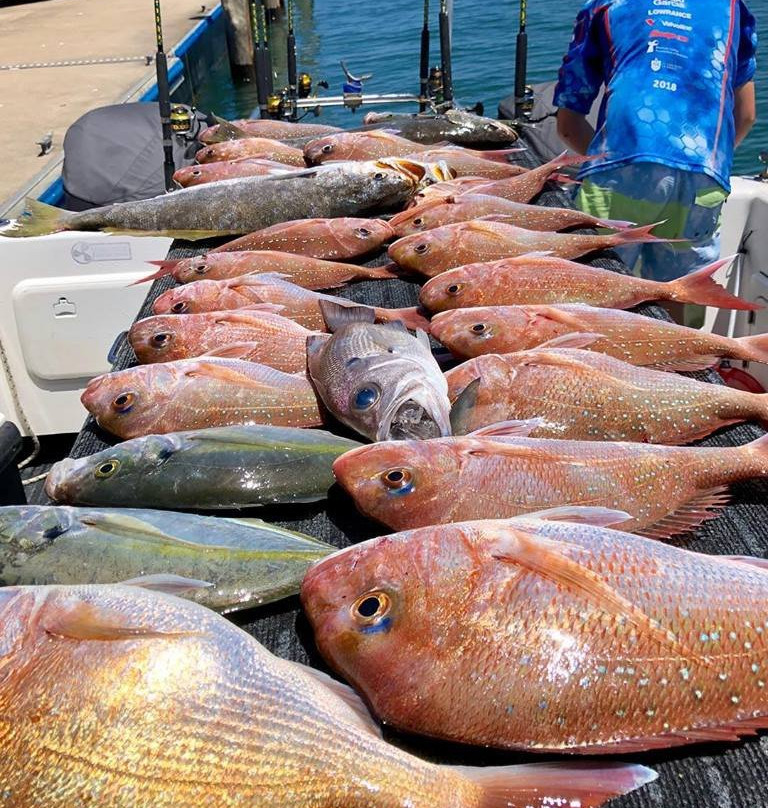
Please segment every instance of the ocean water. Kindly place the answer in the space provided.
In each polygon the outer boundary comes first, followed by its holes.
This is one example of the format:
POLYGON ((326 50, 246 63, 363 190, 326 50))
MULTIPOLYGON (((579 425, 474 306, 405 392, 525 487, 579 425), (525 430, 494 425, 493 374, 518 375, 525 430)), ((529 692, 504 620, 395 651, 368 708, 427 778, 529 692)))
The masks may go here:
MULTIPOLYGON (((324 79, 330 84, 326 94, 340 94, 343 75, 339 61, 344 58, 353 73, 374 73, 364 87, 370 92, 418 92, 420 34, 423 21, 423 1, 414 0, 297 0, 295 7, 299 70, 309 72, 316 82, 324 79)), ((512 93, 519 6, 515 0, 499 0, 491 3, 474 0, 454 0, 453 39, 453 71, 455 100, 466 105, 483 102, 487 114, 495 118, 498 101, 512 93)), ((535 83, 554 79, 571 35, 573 22, 583 0, 528 0, 528 82, 535 83)), ((758 20, 764 58, 758 68, 758 124, 736 153, 735 172, 752 174, 761 168, 757 154, 768 149, 768 0, 748 0, 748 5, 758 20)), ((207 103, 222 116, 248 115, 256 104, 254 87, 227 87, 226 67, 219 64, 220 80, 216 80, 213 92, 196 99, 202 109, 207 103)), ((271 27, 271 48, 277 76, 275 86, 285 84, 284 25, 276 24, 271 27)), ((365 111, 354 113, 344 109, 330 109, 322 111, 321 121, 350 127, 359 123, 365 111)), ((431 63, 439 64, 439 42, 437 26, 438 1, 431 0, 431 63)), ((396 109, 412 111, 413 107, 400 105, 396 109)))

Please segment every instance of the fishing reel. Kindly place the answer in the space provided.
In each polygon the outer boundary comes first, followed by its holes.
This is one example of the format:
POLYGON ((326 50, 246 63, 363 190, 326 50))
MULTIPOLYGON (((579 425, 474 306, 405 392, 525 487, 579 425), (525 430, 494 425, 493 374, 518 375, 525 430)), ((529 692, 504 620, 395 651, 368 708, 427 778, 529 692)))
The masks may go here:
POLYGON ((442 104, 444 99, 443 80, 443 73, 440 66, 434 66, 430 68, 428 77, 427 88, 429 96, 435 104, 442 104))
POLYGON ((527 120, 531 118, 532 112, 534 107, 535 99, 534 91, 532 85, 526 85, 522 97, 515 97, 515 102, 516 118, 527 120))
POLYGON ((299 74, 297 81, 297 94, 299 98, 308 98, 312 93, 312 78, 310 74, 304 72, 299 74))

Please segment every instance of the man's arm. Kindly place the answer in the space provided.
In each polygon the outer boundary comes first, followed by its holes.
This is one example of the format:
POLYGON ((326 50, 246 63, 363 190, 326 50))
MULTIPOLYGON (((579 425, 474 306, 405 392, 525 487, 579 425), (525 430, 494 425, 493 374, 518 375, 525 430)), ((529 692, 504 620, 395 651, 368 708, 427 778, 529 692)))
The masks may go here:
POLYGON ((559 108, 557 115, 557 131, 560 138, 574 151, 582 155, 586 154, 595 133, 593 128, 584 115, 566 108, 559 108))
POLYGON ((734 90, 735 145, 738 146, 750 131, 756 120, 755 86, 753 81, 749 81, 734 90))

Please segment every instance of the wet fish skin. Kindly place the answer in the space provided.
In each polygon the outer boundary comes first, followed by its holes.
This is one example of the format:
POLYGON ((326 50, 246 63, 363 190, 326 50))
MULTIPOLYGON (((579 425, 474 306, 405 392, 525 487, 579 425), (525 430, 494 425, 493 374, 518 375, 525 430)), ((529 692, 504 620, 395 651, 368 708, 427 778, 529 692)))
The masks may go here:
POLYGON ((306 216, 329 218, 351 216, 402 207, 416 189, 420 180, 415 168, 424 172, 428 169, 410 162, 390 161, 347 163, 272 178, 248 177, 207 183, 140 201, 119 203, 73 214, 28 198, 26 213, 5 236, 23 237, 67 230, 104 230, 112 232, 160 233, 190 239, 249 233, 306 216))
POLYGON ((309 565, 335 549, 313 538, 253 519, 226 519, 142 508, 112 508, 106 509, 24 505, 0 507, 0 579, 4 587, 35 584, 64 585, 114 583, 146 575, 159 576, 173 575, 206 580, 214 585, 182 593, 191 600, 222 613, 245 609, 297 594, 302 577, 309 565))
POLYGON ((307 339, 307 363, 309 375, 328 410, 340 421, 371 440, 437 437, 451 433, 446 381, 432 354, 425 333, 412 337, 402 323, 374 324, 374 312, 366 307, 342 308, 329 301, 321 301, 320 306, 332 336, 316 335, 307 339))
POLYGON ((534 349, 505 355, 487 354, 468 361, 445 373, 452 402, 475 379, 480 379, 474 405, 459 426, 454 420, 454 434, 465 434, 501 421, 541 418, 542 422, 529 434, 537 438, 561 438, 573 440, 627 441, 672 445, 689 443, 729 424, 753 420, 768 424, 768 396, 702 382, 675 374, 638 367, 606 355, 578 349, 534 349))
POLYGON ((453 109, 437 115, 401 115, 372 112, 367 114, 363 120, 365 126, 380 126, 418 143, 431 144, 447 141, 464 146, 480 145, 494 143, 498 144, 515 142, 518 136, 513 126, 501 121, 476 115, 465 111, 453 109))
POLYGON ((548 508, 582 504, 624 510, 633 517, 615 527, 661 540, 688 531, 710 518, 727 502, 726 486, 736 481, 768 476, 768 436, 740 447, 714 448, 658 446, 632 443, 548 439, 468 436, 420 441, 405 441, 376 444, 353 450, 336 460, 332 469, 339 483, 349 492, 361 512, 396 530, 475 519, 507 518, 548 508))
POLYGON ((448 270, 425 284, 420 293, 420 303, 433 312, 475 306, 582 303, 603 308, 627 309, 648 300, 667 300, 736 309, 753 309, 757 306, 732 295, 712 279, 712 275, 722 266, 731 262, 731 258, 724 258, 674 281, 659 282, 619 273, 543 254, 529 254, 492 262, 468 264, 448 270))
POLYGON ((312 141, 305 145, 303 153, 307 165, 314 165, 333 160, 367 160, 385 157, 413 155, 427 149, 410 140, 388 131, 375 129, 361 132, 342 132, 330 134, 312 141))
POLYGON ((627 227, 632 223, 599 219, 576 209, 556 208, 523 204, 488 195, 469 193, 464 193, 457 197, 425 203, 397 215, 389 221, 398 238, 446 225, 490 216, 503 218, 497 220, 531 230, 557 231, 575 227, 602 227, 620 229, 627 227))
POLYGON ((144 435, 219 426, 262 424, 302 427, 319 426, 322 422, 316 397, 310 383, 303 374, 287 374, 267 366, 244 360, 213 357, 190 359, 144 365, 102 375, 91 380, 81 396, 82 403, 95 418, 101 427, 125 440, 144 435))
MULTIPOLYGON (((315 332, 306 329, 294 321, 268 311, 250 310, 239 310, 180 315, 158 315, 142 319, 131 326, 127 337, 139 361, 144 364, 185 359, 221 351, 229 346, 248 345, 248 359, 268 365, 286 373, 297 373, 306 371, 306 338, 315 332)), ((235 349, 231 349, 233 358, 237 358, 235 349)))
POLYGON ((325 498, 334 480, 331 470, 332 461, 342 453, 361 444, 323 431, 259 425, 214 428, 140 437, 115 445, 88 457, 63 460, 53 466, 46 479, 46 493, 54 502, 83 505, 180 509, 218 509, 317 501, 325 498))
POLYGON ((292 169, 284 163, 258 158, 240 158, 242 159, 223 161, 214 163, 185 166, 177 170, 173 176, 174 181, 182 187, 189 187, 219 180, 250 176, 278 176, 290 173, 292 169))
MULTIPOLYGON (((297 122, 278 121, 267 119, 238 119, 228 123, 252 137, 261 137, 279 140, 304 137, 319 137, 324 135, 342 131, 337 127, 320 124, 312 124, 297 122)), ((216 124, 203 131, 198 139, 203 143, 211 143, 220 142, 221 137, 225 135, 221 131, 221 127, 216 124)))
POLYGON ((217 254, 221 252, 267 250, 287 252, 321 259, 342 260, 363 255, 378 249, 386 242, 394 239, 394 233, 390 225, 383 220, 347 217, 333 218, 301 219, 283 222, 263 230, 248 234, 214 249, 208 254, 217 254))
POLYGON ((242 139, 224 141, 205 146, 196 153, 195 158, 198 163, 202 164, 223 161, 229 161, 247 157, 256 157, 262 159, 266 159, 292 166, 305 167, 304 156, 302 150, 270 138, 251 137, 242 139))
MULTIPOLYGON (((327 300, 350 306, 357 305, 336 297, 305 289, 289 282, 277 275, 261 274, 219 281, 197 281, 167 291, 158 296, 153 305, 153 311, 157 314, 185 314, 265 306, 270 310, 292 320, 313 331, 324 331, 325 325, 319 305, 320 300, 327 300)), ((382 322, 402 320, 408 328, 426 330, 430 323, 413 308, 390 309, 374 308, 376 319, 382 322)))
POLYGON ((599 249, 624 244, 665 241, 650 233, 654 225, 625 229, 609 235, 585 235, 573 233, 546 233, 524 229, 500 222, 481 220, 473 220, 444 226, 398 239, 388 249, 389 257, 403 268, 432 278, 448 269, 466 264, 490 261, 537 252, 549 252, 560 258, 574 258, 599 249))
POLYGON ((488 181, 520 176, 528 172, 525 167, 508 162, 507 156, 521 150, 517 148, 512 148, 493 152, 485 151, 476 151, 453 146, 447 147, 434 147, 403 156, 406 159, 418 160, 430 162, 445 162, 451 170, 455 173, 455 177, 482 177, 488 181))
POLYGON ((630 312, 576 304, 556 305, 493 306, 451 310, 435 315, 430 322, 430 333, 458 357, 469 358, 487 353, 507 353, 539 347, 583 347, 621 359, 635 365, 652 367, 661 370, 700 370, 716 364, 721 357, 768 363, 768 337, 764 335, 734 339, 630 312))
POLYGON ((328 662, 363 694, 381 720, 401 729, 461 742, 534 751, 625 754, 706 741, 733 741, 768 725, 768 699, 763 682, 766 641, 762 628, 768 606, 768 575, 765 570, 722 557, 697 554, 597 525, 543 519, 487 520, 422 528, 366 541, 319 562, 310 569, 302 585, 302 601, 312 623, 319 648, 328 662), (349 606, 371 597, 383 604, 374 618, 359 617, 349 606), (636 609, 647 623, 640 629, 627 619, 636 609), (677 648, 658 636, 671 631, 677 648))
POLYGON ((518 808, 576 801, 587 808, 656 779, 647 767, 594 765, 586 770, 565 764, 460 770, 424 762, 382 741, 364 707, 349 689, 319 672, 276 657, 238 627, 199 605, 134 586, 106 586, 9 588, 0 594, 4 618, 1 639, 7 652, 0 681, 0 702, 14 731, 4 742, 0 778, 16 804, 38 808, 67 808, 96 794, 101 808, 196 807, 204 805, 307 807, 392 808, 408 803, 415 808, 518 808), (50 693, 56 693, 56 710, 50 708, 50 693))

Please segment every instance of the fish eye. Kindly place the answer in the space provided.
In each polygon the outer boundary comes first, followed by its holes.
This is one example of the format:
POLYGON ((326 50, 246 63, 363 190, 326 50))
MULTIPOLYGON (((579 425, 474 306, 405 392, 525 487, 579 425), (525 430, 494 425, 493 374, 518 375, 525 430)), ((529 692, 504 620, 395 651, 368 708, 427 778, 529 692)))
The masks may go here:
POLYGON ((207 273, 208 266, 204 263, 201 263, 194 266, 194 272, 199 275, 203 275, 207 273))
POLYGON ((418 254, 425 254, 429 249, 429 245, 426 243, 422 243, 414 246, 414 251, 418 254))
POLYGON ((116 458, 112 458, 98 465, 94 472, 94 476, 98 479, 106 479, 114 475, 120 466, 120 462, 116 458))
POLYGON ((430 177, 426 177, 422 182, 422 185, 427 186, 428 186, 432 185, 436 183, 436 180, 430 177))
POLYGON ((333 144, 328 143, 323 146, 322 146, 321 150, 322 152, 327 154, 332 152, 333 150, 333 144))
POLYGON ((450 285, 446 288, 446 292, 451 296, 455 296, 459 294, 463 288, 463 284, 455 283, 450 285))
POLYGON ((162 348, 167 347, 168 343, 172 340, 172 333, 168 332, 160 332, 153 335, 150 341, 153 346, 158 348, 162 348))
POLYGON ((471 328, 472 332, 476 334, 485 334, 488 330, 488 325, 484 323, 476 323, 471 328))
POLYGON ((377 402, 380 397, 380 390, 374 384, 357 389, 353 395, 352 404, 354 409, 362 411, 369 409, 377 402))
POLYGON ((136 394, 131 391, 127 391, 118 395, 112 402, 112 408, 117 412, 122 413, 126 413, 131 410, 136 398, 136 394))
POLYGON ((372 231, 363 227, 355 229, 354 233, 357 237, 362 238, 366 238, 372 235, 372 231))
POLYGON ((201 170, 196 168, 191 171, 192 176, 196 176, 194 177, 200 176, 202 172, 201 171, 201 170))
POLYGON ((384 179, 385 175, 383 172, 377 172, 373 174, 373 179, 377 180, 381 180, 384 179))
POLYGON ((386 470, 381 476, 382 481, 387 488, 394 492, 401 493, 409 493, 413 487, 413 475, 408 469, 400 468, 386 470))
POLYGON ((354 619, 359 622, 369 625, 375 622, 380 618, 384 617, 391 609, 391 599, 386 593, 379 591, 367 593, 359 598, 355 602, 351 607, 351 612, 354 619))
POLYGON ((171 306, 171 311, 174 313, 182 313, 186 311, 187 307, 187 303, 184 301, 178 301, 171 306))
POLYGON ((416 227, 420 227, 424 225, 424 221, 422 217, 418 217, 412 220, 412 225, 416 227))

